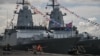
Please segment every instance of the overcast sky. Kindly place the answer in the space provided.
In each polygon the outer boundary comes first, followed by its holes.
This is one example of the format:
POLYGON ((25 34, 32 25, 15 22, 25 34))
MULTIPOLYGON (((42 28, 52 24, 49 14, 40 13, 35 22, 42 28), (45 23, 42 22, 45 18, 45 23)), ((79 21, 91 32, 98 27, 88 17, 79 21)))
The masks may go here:
MULTIPOLYGON (((96 22, 100 24, 100 0, 58 0, 59 3, 67 8, 81 16, 82 16, 88 19, 96 22)), ((7 21, 10 21, 12 19, 13 15, 13 11, 15 10, 16 6, 16 2, 17 0, 4 0, 0 0, 0 33, 4 31, 3 30, 6 28, 7 22, 7 21), (8 18, 8 20, 6 19, 8 18), (7 16, 8 14, 8 17, 7 16)), ((67 13, 67 16, 64 16, 64 22, 67 23, 71 22, 73 19, 73 24, 79 28, 77 29, 81 32, 87 31, 88 32, 94 35, 100 35, 100 29, 97 28, 99 27, 94 26, 91 24, 87 22, 76 17, 68 12, 61 8, 61 10, 63 13, 67 13)), ((27 0, 30 1, 32 5, 37 7, 38 9, 44 13, 48 11, 50 12, 52 9, 50 6, 49 9, 46 10, 45 8, 47 3, 50 1, 48 0, 27 0)), ((33 17, 35 22, 36 19, 35 18, 37 18, 37 20, 40 20, 40 22, 42 22, 43 18, 41 15, 36 15, 33 17), (42 18, 41 21, 40 19, 41 17, 42 18)), ((16 18, 14 22, 15 24, 16 20, 16 18)), ((19 1, 20 1, 22 0, 18 0, 19 1)), ((17 15, 16 16, 17 18, 17 15)))

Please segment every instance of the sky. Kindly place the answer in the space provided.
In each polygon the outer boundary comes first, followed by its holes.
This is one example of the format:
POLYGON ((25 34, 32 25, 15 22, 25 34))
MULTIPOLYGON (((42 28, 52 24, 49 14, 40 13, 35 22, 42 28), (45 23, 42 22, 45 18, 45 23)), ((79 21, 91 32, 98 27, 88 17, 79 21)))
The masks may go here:
MULTIPOLYGON (((100 0, 57 0, 60 5, 61 5, 76 13, 77 14, 90 20, 96 22, 100 24, 100 0)), ((64 21, 65 23, 69 23, 69 22, 73 21, 73 25, 77 26, 80 33, 83 32, 88 32, 93 35, 100 36, 100 29, 98 27, 91 24, 85 21, 80 19, 81 18, 78 18, 71 14, 67 11, 62 8, 60 9, 63 13, 67 13, 66 17, 65 15, 64 17, 64 21)), ((5 27, 6 29, 7 23, 7 22, 11 22, 10 21, 13 17, 13 13, 16 7, 16 0, 0 0, 0 33, 4 32, 5 27)), ((50 3, 50 0, 27 0, 30 1, 31 4, 36 7, 41 11, 44 13, 49 12, 49 14, 52 9, 51 7, 48 7, 48 9, 45 9, 46 5, 50 3)), ((40 15, 35 15, 33 16, 34 22, 39 20, 41 23, 43 22, 44 18, 40 15)), ((17 19, 16 18, 13 22, 15 23, 17 19)), ((17 15, 14 17, 17 18, 17 15)), ((22 1, 20 0, 19 0, 17 1, 22 1)), ((36 23, 34 24, 39 24, 37 23, 36 23)))

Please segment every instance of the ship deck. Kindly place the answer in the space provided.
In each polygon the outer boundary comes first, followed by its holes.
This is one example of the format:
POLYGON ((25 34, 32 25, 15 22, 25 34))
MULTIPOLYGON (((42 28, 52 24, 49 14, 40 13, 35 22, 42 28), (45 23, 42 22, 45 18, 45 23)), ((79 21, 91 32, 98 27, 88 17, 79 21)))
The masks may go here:
POLYGON ((37 54, 33 54, 33 52, 31 51, 0 51, 0 56, 100 56, 100 55, 95 55, 87 54, 77 55, 73 55, 63 54, 59 54, 47 53, 43 53, 45 52, 40 53, 38 52, 37 54))

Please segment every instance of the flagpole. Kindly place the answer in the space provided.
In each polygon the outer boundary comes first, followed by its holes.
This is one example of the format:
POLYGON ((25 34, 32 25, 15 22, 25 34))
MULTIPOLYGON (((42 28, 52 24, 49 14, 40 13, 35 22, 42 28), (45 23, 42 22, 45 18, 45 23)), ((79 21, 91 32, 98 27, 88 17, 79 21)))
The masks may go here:
POLYGON ((73 22, 72 20, 72 24, 71 33, 71 37, 73 37, 73 22))

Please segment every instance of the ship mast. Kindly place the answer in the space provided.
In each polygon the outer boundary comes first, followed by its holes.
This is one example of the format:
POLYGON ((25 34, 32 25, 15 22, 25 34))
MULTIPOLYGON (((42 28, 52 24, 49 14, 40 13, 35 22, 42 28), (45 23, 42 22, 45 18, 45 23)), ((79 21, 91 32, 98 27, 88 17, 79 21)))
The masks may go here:
MULTIPOLYGON (((21 5, 27 4, 29 3, 25 3, 25 0, 22 0, 22 2, 17 2, 17 4, 23 4, 21 5)), ((18 1, 19 0, 17 0, 17 1, 18 1)))
POLYGON ((56 6, 56 0, 51 0, 52 4, 51 5, 47 5, 47 6, 51 6, 53 9, 53 11, 55 7, 60 5, 58 3, 56 6))

